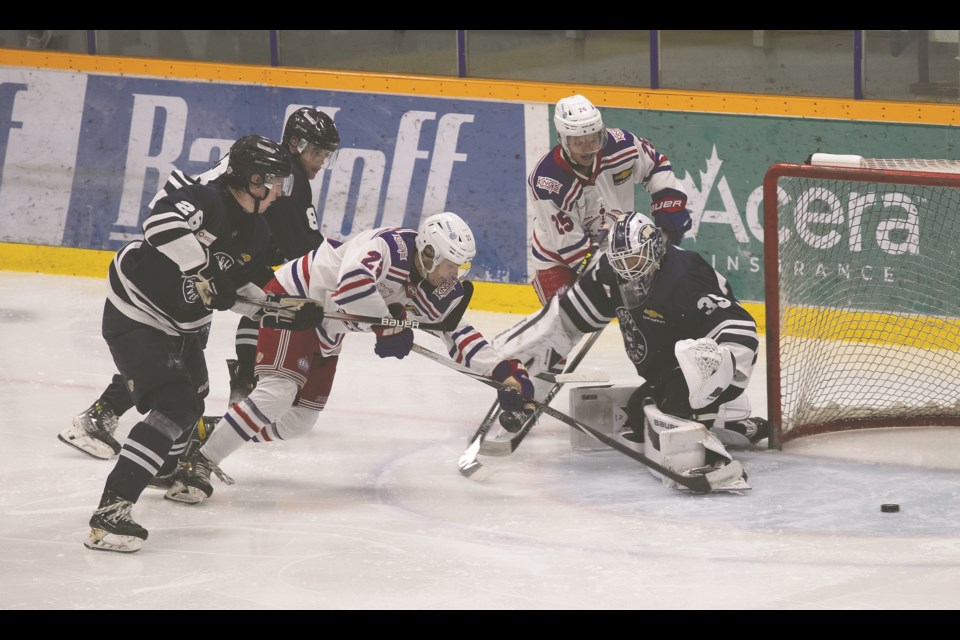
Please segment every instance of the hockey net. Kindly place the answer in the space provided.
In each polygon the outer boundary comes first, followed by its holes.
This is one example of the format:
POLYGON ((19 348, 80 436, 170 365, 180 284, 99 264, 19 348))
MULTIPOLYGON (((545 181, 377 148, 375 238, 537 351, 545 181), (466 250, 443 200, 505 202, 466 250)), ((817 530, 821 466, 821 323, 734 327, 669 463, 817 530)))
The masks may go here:
POLYGON ((808 164, 776 164, 769 169, 764 179, 765 287, 769 417, 774 426, 769 445, 776 447, 793 438, 831 431, 872 427, 960 425, 960 162, 943 160, 888 160, 815 154, 808 164))

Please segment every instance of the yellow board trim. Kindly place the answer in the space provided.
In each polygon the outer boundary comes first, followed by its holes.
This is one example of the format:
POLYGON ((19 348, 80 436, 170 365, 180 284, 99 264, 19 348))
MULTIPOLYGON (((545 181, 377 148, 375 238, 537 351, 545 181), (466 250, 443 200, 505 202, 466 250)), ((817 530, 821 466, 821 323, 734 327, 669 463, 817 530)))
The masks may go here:
MULTIPOLYGON (((6 243, 0 243, 0 270, 21 272, 106 278, 109 264, 116 252, 109 251, 6 243)), ((475 289, 470 308, 475 310, 519 314, 524 315, 538 310, 541 306, 532 286, 528 284, 474 282, 475 289)), ((765 330, 764 305, 757 303, 742 303, 755 319, 760 333, 765 330)))
POLYGON ((422 95, 434 97, 553 103, 573 93, 585 93, 599 106, 652 110, 809 118, 944 125, 960 125, 960 110, 957 106, 931 103, 870 101, 835 98, 813 98, 775 95, 644 89, 615 86, 455 78, 325 70, 107 56, 95 56, 44 51, 0 49, 0 65, 55 69, 80 72, 254 84, 269 86, 375 93, 422 95))

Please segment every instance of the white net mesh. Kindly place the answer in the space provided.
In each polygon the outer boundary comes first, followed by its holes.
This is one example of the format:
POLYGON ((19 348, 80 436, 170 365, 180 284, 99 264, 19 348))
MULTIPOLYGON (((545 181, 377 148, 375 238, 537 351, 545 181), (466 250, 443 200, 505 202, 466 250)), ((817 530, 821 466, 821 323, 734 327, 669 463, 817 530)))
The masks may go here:
POLYGON ((879 421, 921 422, 925 419, 960 419, 960 176, 941 179, 949 185, 897 184, 868 171, 844 171, 841 178, 781 175, 777 179, 778 201, 773 222, 779 228, 779 316, 776 326, 779 347, 781 428, 784 440, 808 432, 870 425, 879 421))

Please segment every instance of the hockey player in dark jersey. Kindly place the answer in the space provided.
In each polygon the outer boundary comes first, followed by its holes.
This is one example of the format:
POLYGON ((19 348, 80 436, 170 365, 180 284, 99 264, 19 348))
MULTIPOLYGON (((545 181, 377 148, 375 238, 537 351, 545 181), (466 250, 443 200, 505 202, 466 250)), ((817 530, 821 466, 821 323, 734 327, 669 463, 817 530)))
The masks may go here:
MULTIPOLYGON (((323 308, 372 317, 412 318, 444 327, 439 333, 452 360, 508 385, 512 390, 497 394, 506 410, 532 413, 533 385, 519 361, 500 357, 479 331, 463 319, 473 287, 465 278, 477 247, 470 227, 455 213, 445 212, 427 217, 417 230, 402 228, 381 228, 364 231, 341 244, 327 243, 278 269, 274 280, 265 287, 266 292, 304 296, 323 301, 323 308)), ((328 318, 313 331, 296 331, 266 327, 260 328, 256 369, 258 384, 248 397, 231 407, 201 448, 191 453, 165 497, 179 502, 198 503, 213 495, 209 476, 227 456, 249 442, 265 443, 302 437, 313 428, 331 393, 344 338, 351 332, 372 330, 377 335, 374 352, 382 358, 405 358, 413 346, 412 329, 374 327, 328 318)))
POLYGON ((566 355, 584 334, 600 330, 614 318, 618 318, 626 352, 644 381, 626 411, 642 435, 643 402, 650 397, 664 413, 701 422, 718 433, 726 444, 747 446, 767 436, 768 426, 763 418, 751 418, 749 400, 745 394, 760 346, 754 319, 738 302, 728 282, 698 254, 667 243, 663 231, 642 214, 630 212, 621 216, 612 227, 609 250, 563 295, 495 339, 494 346, 507 357, 519 358, 533 375, 548 369, 551 350, 566 355), (703 380, 699 374, 712 368, 712 372, 703 380))
MULTIPOLYGON (((311 107, 303 107, 291 113, 286 122, 282 138, 282 146, 289 155, 293 166, 293 190, 291 196, 275 203, 265 217, 270 227, 274 246, 274 256, 270 266, 277 266, 304 255, 324 242, 313 200, 311 182, 320 170, 328 168, 335 162, 340 143, 339 133, 331 117, 325 113, 311 107)), ((243 316, 239 322, 235 341, 237 358, 226 361, 230 377, 229 407, 246 397, 256 385, 253 367, 259 327, 258 323, 243 316)), ((254 282, 262 287, 273 277, 272 268, 259 273, 254 282)))
MULTIPOLYGON (((211 321, 213 310, 228 310, 255 315, 262 313, 258 307, 237 301, 238 291, 248 296, 265 298, 263 291, 249 280, 269 256, 270 231, 261 213, 291 187, 291 161, 275 142, 259 136, 246 136, 233 144, 226 172, 208 185, 191 184, 157 199, 143 225, 145 239, 132 241, 119 250, 109 268, 109 291, 104 308, 102 331, 122 379, 143 419, 134 425, 105 484, 100 503, 90 519, 91 532, 85 542, 87 548, 127 552, 136 551, 148 534, 129 514, 146 486, 165 466, 173 467, 202 411, 210 386, 200 337, 211 321)), ((308 322, 317 318, 290 318, 289 323, 308 322)))
MULTIPOLYGON (((250 281, 262 287, 273 277, 273 267, 303 255, 324 242, 315 208, 310 181, 323 169, 328 168, 336 159, 340 142, 339 132, 330 116, 311 107, 303 107, 293 112, 286 121, 281 145, 289 157, 293 168, 293 185, 291 194, 274 202, 264 214, 271 231, 271 245, 266 258, 260 262, 260 268, 249 269, 250 281)), ((74 417, 72 423, 57 436, 61 441, 96 458, 109 459, 120 452, 121 446, 114 436, 120 416, 133 407, 133 400, 120 374, 115 374, 111 382, 96 401, 87 409, 74 417)), ((253 360, 256 352, 258 322, 241 315, 235 338, 236 358, 227 360, 230 383, 230 406, 244 397, 254 388, 253 360)), ((212 167, 195 178, 175 169, 149 205, 151 210, 160 199, 185 186, 210 183, 224 174, 229 166, 229 153, 212 167)), ((198 437, 203 438, 220 417, 205 416, 197 426, 198 437)), ((151 484, 166 488, 172 480, 172 474, 164 474, 151 484)), ((205 344, 207 325, 202 336, 205 344)))

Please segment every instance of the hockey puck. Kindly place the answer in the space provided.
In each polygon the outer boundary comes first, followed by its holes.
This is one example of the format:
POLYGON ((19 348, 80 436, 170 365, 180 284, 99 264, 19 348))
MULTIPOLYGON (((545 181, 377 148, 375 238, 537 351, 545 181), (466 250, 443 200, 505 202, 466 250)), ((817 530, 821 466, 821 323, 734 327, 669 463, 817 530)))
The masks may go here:
POLYGON ((891 504, 881 504, 881 511, 885 513, 892 513, 899 512, 899 504, 895 504, 889 503, 891 504))
POLYGON ((524 422, 524 418, 521 413, 508 411, 500 412, 499 419, 499 423, 502 428, 511 433, 515 433, 519 431, 524 422))

